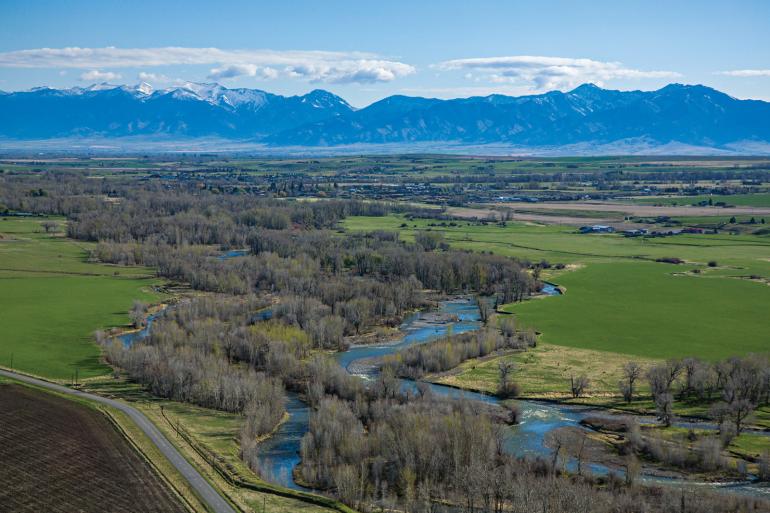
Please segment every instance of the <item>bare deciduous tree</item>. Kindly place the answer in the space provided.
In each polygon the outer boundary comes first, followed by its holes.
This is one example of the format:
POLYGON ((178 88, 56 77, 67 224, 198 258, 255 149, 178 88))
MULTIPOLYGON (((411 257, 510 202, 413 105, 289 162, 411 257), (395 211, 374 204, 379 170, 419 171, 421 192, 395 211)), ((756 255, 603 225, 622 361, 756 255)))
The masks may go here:
POLYGON ((642 369, 638 362, 630 361, 623 366, 623 371, 624 379, 619 383, 620 389, 624 399, 626 402, 630 403, 633 399, 635 391, 635 384, 641 375, 642 369))
POLYGON ((499 377, 498 395, 501 397, 508 398, 518 395, 518 388, 511 378, 511 375, 515 369, 515 364, 511 361, 502 360, 498 363, 499 377))
POLYGON ((673 395, 667 392, 662 392, 655 397, 656 411, 659 420, 667 427, 671 425, 673 414, 673 395))
POLYGON ((60 228, 59 229, 59 224, 53 221, 45 221, 41 223, 41 225, 44 229, 46 233, 55 233, 59 232, 60 228))
POLYGON ((588 387, 590 382, 587 376, 583 374, 577 377, 573 376, 570 377, 570 387, 573 398, 577 398, 582 397, 588 387))
POLYGON ((476 296, 476 302, 479 312, 479 316, 482 323, 486 326, 489 320, 492 313, 492 308, 486 300, 480 296, 476 296))
POLYGON ((147 305, 140 301, 134 301, 131 309, 129 313, 129 317, 132 323, 135 328, 139 328, 143 327, 146 321, 145 318, 147 311, 147 305))

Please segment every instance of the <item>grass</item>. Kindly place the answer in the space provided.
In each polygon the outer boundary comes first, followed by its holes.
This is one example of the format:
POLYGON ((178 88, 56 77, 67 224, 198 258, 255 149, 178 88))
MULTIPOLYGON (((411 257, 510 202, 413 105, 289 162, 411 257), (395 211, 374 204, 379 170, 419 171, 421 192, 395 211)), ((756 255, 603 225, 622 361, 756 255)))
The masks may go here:
POLYGON ((759 458, 766 452, 770 450, 770 437, 762 435, 758 435, 744 432, 739 436, 733 439, 727 450, 734 454, 744 458, 750 458, 755 459, 759 458))
POLYGON ((681 236, 661 238, 625 238, 618 234, 582 235, 568 227, 529 223, 485 224, 461 221, 451 223, 427 219, 409 220, 401 216, 348 218, 343 225, 350 230, 366 231, 381 229, 398 231, 405 241, 413 240, 415 230, 440 231, 453 247, 478 251, 487 251, 537 262, 541 260, 569 265, 564 271, 549 270, 547 278, 567 288, 564 296, 504 306, 505 310, 515 313, 522 324, 542 332, 541 340, 549 344, 655 359, 695 355, 712 360, 738 354, 769 351, 770 328, 765 307, 770 303, 770 286, 744 279, 751 275, 770 277, 770 239, 761 236, 718 234, 681 236), (687 261, 684 265, 656 263, 655 258, 676 257, 687 261), (709 260, 718 262, 717 268, 707 267, 709 260))
POLYGON ((164 296, 153 289, 161 284, 148 269, 120 267, 87 262, 89 245, 67 239, 60 235, 47 235, 42 228, 40 219, 4 219, 0 222, 0 323, 4 332, 0 342, 0 363, 28 373, 59 380, 69 380, 77 370, 79 378, 89 378, 107 373, 110 369, 100 362, 100 351, 90 338, 94 330, 128 324, 128 312, 134 299, 150 302, 159 301, 164 296))
POLYGON ((673 265, 645 262, 596 263, 562 275, 559 283, 567 288, 564 296, 506 306, 505 310, 513 312, 526 324, 535 327, 542 332, 541 339, 545 342, 579 348, 607 351, 658 359, 692 355, 711 360, 725 358, 735 354, 767 351, 770 338, 770 323, 766 317, 770 288, 765 285, 743 280, 689 276, 672 276, 672 271, 679 270, 673 265))
MULTIPOLYGON (((586 374, 590 381, 590 386, 587 393, 592 396, 609 397, 617 395, 618 383, 622 376, 622 366, 634 357, 623 354, 566 347, 549 344, 540 344, 536 347, 522 352, 503 355, 481 360, 473 360, 463 363, 453 373, 436 378, 436 382, 494 393, 499 385, 499 363, 506 361, 514 364, 513 380, 521 387, 521 396, 531 398, 566 398, 570 392, 570 379, 572 375, 586 374)), ((655 360, 634 358, 645 367, 651 365, 655 360)))
POLYGON ((770 207, 770 193, 756 193, 752 194, 716 195, 682 196, 669 196, 638 198, 633 201, 640 204, 681 205, 693 205, 711 199, 712 203, 723 202, 728 205, 762 207, 770 207))
POLYGON ((457 221, 453 227, 447 222, 425 219, 406 220, 403 216, 393 215, 381 217, 354 217, 346 219, 342 226, 352 231, 390 230, 399 232, 403 240, 412 242, 415 230, 428 230, 441 233, 453 247, 478 251, 491 251, 498 254, 533 261, 547 260, 551 263, 582 264, 628 260, 637 261, 641 259, 653 260, 657 258, 675 256, 693 262, 704 264, 712 259, 733 265, 734 276, 751 272, 770 275, 770 261, 767 256, 770 249, 770 239, 762 236, 718 234, 698 235, 684 235, 662 238, 627 238, 617 234, 589 235, 578 234, 575 228, 563 226, 528 223, 510 222, 503 226, 493 223, 484 225, 468 221, 457 221))

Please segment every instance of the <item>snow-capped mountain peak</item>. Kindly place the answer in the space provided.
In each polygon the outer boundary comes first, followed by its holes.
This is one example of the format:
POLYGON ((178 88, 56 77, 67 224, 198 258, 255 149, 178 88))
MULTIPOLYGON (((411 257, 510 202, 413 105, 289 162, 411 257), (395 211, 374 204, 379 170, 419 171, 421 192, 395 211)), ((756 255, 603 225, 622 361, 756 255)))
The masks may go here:
POLYGON ((147 95, 151 95, 154 91, 153 87, 149 84, 145 82, 142 82, 136 86, 135 90, 142 93, 143 94, 147 95))
MULTIPOLYGON (((89 86, 81 89, 83 90, 81 91, 88 92, 103 91, 112 90, 120 88, 118 85, 110 84, 106 82, 104 82, 97 84, 93 84, 89 86)), ((78 89, 77 87, 73 89, 78 89)))
POLYGON ((673 142, 695 146, 724 147, 739 141, 770 142, 770 103, 736 99, 705 86, 673 84, 655 91, 611 91, 587 84, 568 92, 555 91, 543 94, 517 97, 499 95, 443 100, 398 96, 387 98, 359 110, 329 91, 315 90, 304 95, 284 96, 246 88, 228 88, 218 84, 190 83, 156 91, 144 83, 133 86, 94 85, 61 90, 46 88, 0 95, 1 137, 34 139, 89 135, 110 136, 156 135, 185 137, 210 136, 258 141, 279 146, 307 146, 368 143, 400 143, 444 141, 472 144, 499 143, 523 146, 553 146, 581 144, 607 144, 629 140, 644 140, 663 145, 673 142))

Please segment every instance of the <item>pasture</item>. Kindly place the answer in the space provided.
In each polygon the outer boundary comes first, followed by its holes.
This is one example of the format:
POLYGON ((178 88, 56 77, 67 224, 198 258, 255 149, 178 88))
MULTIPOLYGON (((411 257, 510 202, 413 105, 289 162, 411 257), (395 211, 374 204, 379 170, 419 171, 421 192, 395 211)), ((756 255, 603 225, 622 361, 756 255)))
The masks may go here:
POLYGON ((594 263, 560 276, 559 283, 567 289, 566 295, 505 306, 504 310, 514 313, 525 323, 542 332, 541 340, 548 343, 659 359, 688 356, 714 360, 738 354, 767 351, 770 338, 770 321, 767 316, 770 299, 770 286, 743 280, 705 275, 673 275, 680 266, 647 262, 594 263))
POLYGON ((643 205, 694 205, 711 200, 714 204, 722 202, 728 205, 754 207, 770 207, 770 193, 758 193, 756 194, 710 195, 684 196, 657 196, 634 199, 634 202, 643 205))
POLYGON ((545 260, 552 264, 566 264, 563 270, 547 269, 542 276, 567 288, 564 296, 539 299, 513 305, 505 305, 503 309, 516 315, 521 323, 542 333, 541 341, 552 344, 656 359, 696 355, 710 360, 737 354, 767 351, 770 329, 767 307, 770 303, 770 240, 765 236, 719 234, 709 235, 684 235, 662 238, 626 238, 617 234, 581 235, 572 227, 527 223, 485 224, 462 221, 452 222, 389 216, 350 218, 344 222, 345 229, 365 231, 378 229, 398 231, 404 240, 413 240, 415 230, 439 231, 453 247, 491 252, 536 262, 545 260), (687 263, 678 265, 655 262, 655 259, 678 257, 687 263), (715 262, 717 267, 709 267, 708 262, 715 262))
MULTIPOLYGON (((0 323, 2 330, 0 341, 0 365, 53 379, 70 380, 76 371, 80 379, 108 373, 109 368, 100 362, 100 349, 92 342, 92 333, 96 329, 127 325, 128 313, 134 299, 150 302, 161 300, 162 295, 154 290, 160 283, 149 269, 111 266, 87 262, 89 245, 67 239, 60 233, 45 233, 41 218, 0 218, 0 323)), ((58 221, 62 230, 65 222, 58 221)))

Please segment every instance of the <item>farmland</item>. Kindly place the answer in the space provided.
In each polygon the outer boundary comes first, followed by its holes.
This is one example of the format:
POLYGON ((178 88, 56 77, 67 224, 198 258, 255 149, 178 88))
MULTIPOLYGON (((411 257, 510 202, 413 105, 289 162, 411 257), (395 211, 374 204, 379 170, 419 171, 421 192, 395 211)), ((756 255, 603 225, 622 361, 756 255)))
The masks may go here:
POLYGON ((81 404, 18 385, 0 384, 0 467, 0 511, 16 512, 64 511, 132 513, 160 511, 174 513, 187 511, 178 498, 100 412, 81 404))
POLYGON ((463 221, 449 223, 422 219, 407 220, 396 216, 373 218, 352 218, 345 221, 345 228, 356 231, 387 229, 398 231, 403 239, 410 240, 419 229, 439 232, 453 247, 496 253, 530 260, 566 264, 564 270, 546 269, 544 278, 555 281, 566 289, 565 296, 504 306, 502 310, 516 314, 520 321, 542 333, 541 341, 553 344, 655 358, 665 358, 695 354, 705 358, 715 359, 738 353, 766 351, 770 328, 765 318, 766 305, 770 302, 770 287, 760 280, 746 279, 752 275, 767 277, 770 273, 770 242, 766 237, 738 235, 685 235, 663 238, 626 238, 616 234, 582 235, 570 227, 527 223, 485 224, 463 221), (654 261, 666 257, 680 257, 686 264, 674 265, 654 261), (707 266, 709 261, 718 263, 715 267, 707 266))
POLYGON ((110 266, 87 262, 89 244, 63 238, 64 221, 57 220, 59 233, 46 233, 42 226, 43 218, 1 218, 0 223, 0 323, 3 327, 3 336, 0 342, 0 365, 59 380, 70 380, 76 372, 81 379, 104 374, 110 369, 100 361, 100 352, 92 340, 93 330, 128 324, 128 312, 133 300, 157 301, 163 296, 154 289, 161 284, 148 269, 110 266))
POLYGON ((713 204, 722 203, 733 206, 758 207, 770 207, 770 194, 766 193, 762 194, 709 195, 688 196, 686 197, 679 196, 638 198, 634 200, 637 203, 647 205, 694 205, 708 203, 709 201, 713 204))
POLYGON ((658 263, 622 263, 595 264, 564 274, 560 278, 568 293, 551 301, 532 301, 504 308, 543 333, 541 341, 575 347, 617 352, 655 358, 667 358, 693 355, 712 360, 736 354, 765 351, 770 334, 770 323, 763 322, 770 295, 767 285, 737 279, 690 275, 673 276, 671 266, 658 263))

